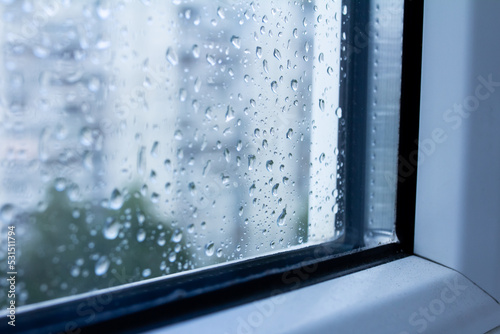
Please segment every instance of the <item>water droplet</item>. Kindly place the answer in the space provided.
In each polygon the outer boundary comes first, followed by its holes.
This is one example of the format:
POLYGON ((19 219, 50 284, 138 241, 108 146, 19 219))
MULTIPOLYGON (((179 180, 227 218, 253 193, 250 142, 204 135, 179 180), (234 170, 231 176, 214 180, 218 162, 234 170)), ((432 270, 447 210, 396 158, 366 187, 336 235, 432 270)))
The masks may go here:
POLYGON ((50 50, 42 46, 38 45, 37 45, 33 47, 33 53, 36 57, 41 58, 47 58, 50 54, 50 50))
POLYGON ((55 189, 60 192, 65 190, 67 185, 67 180, 64 178, 56 178, 55 183, 55 189))
POLYGON ((342 12, 343 15, 346 15, 347 13, 347 5, 343 5, 342 12))
POLYGON ((234 109, 230 106, 228 106, 227 109, 225 116, 225 121, 228 122, 235 118, 234 113, 234 109))
POLYGON ((110 263, 109 259, 105 256, 101 256, 95 265, 95 274, 98 276, 100 276, 105 275, 109 267, 110 263))
POLYGON ((210 169, 211 164, 211 160, 208 160, 205 165, 203 169, 202 176, 206 176, 210 169))
POLYGON ((138 173, 142 175, 143 174, 146 167, 146 163, 145 150, 147 149, 143 146, 139 148, 137 156, 137 169, 138 173))
POLYGON ((198 45, 196 44, 194 44, 192 48, 192 53, 194 58, 199 58, 200 56, 200 49, 198 45))
POLYGON ((171 171, 172 170, 172 166, 171 161, 170 159, 166 159, 164 162, 165 169, 168 171, 171 171))
POLYGON ((188 233, 192 233, 194 232, 194 228, 196 226, 193 224, 189 224, 187 227, 187 231, 188 233))
POLYGON ((274 57, 278 60, 281 60, 281 54, 279 50, 275 48, 273 53, 274 57))
POLYGON ((161 247, 163 247, 166 243, 165 233, 163 231, 159 236, 157 240, 157 244, 161 247))
POLYGON ((78 277, 80 273, 80 268, 77 266, 73 266, 71 269, 70 273, 72 277, 78 277))
POLYGON ((297 91, 298 87, 298 83, 297 80, 295 80, 295 79, 291 81, 291 86, 292 90, 297 91))
POLYGON ((155 141, 152 146, 150 153, 152 157, 156 157, 158 156, 158 152, 159 142, 157 141, 155 141))
POLYGON ((139 229, 137 233, 137 236, 136 237, 138 242, 142 242, 144 241, 146 237, 146 233, 144 229, 139 229))
POLYGON ((90 78, 87 84, 88 89, 92 92, 96 92, 99 91, 101 85, 101 81, 97 77, 94 77, 90 78))
POLYGON ((155 170, 151 170, 149 177, 150 181, 152 182, 156 182, 157 176, 157 174, 155 170))
POLYGON ((209 106, 205 111, 205 117, 210 120, 212 119, 212 110, 209 106))
POLYGON ((195 80, 194 85, 194 90, 197 94, 200 91, 202 82, 198 76, 195 80))
POLYGON ((286 134, 286 138, 289 139, 291 139, 293 135, 293 129, 291 128, 289 128, 286 134))
POLYGON ((324 111, 325 105, 325 101, 323 99, 319 99, 319 107, 321 111, 324 111))
POLYGON ((248 158, 248 168, 249 170, 253 170, 254 168, 255 161, 256 159, 255 155, 249 155, 248 158))
POLYGON ((294 38, 298 38, 298 30, 296 27, 293 31, 293 34, 294 38))
POLYGON ((343 117, 342 116, 342 111, 341 107, 338 107, 335 112, 336 116, 339 118, 343 117))
POLYGON ((327 69, 327 73, 328 75, 332 75, 334 71, 332 67, 328 67, 327 69))
POLYGON ((269 73, 268 64, 267 60, 264 59, 263 62, 263 70, 267 73, 269 73))
POLYGON ((165 189, 166 194, 170 194, 171 192, 171 183, 169 182, 167 182, 164 187, 165 189))
POLYGON ((158 203, 160 198, 160 195, 158 193, 154 192, 151 195, 151 199, 152 203, 158 203))
POLYGON ((286 212, 286 208, 284 208, 282 212, 279 216, 277 220, 278 227, 279 226, 283 226, 285 223, 286 212))
POLYGON ((321 153, 321 155, 319 157, 319 161, 321 164, 324 160, 326 156, 325 157, 325 153, 321 153))
POLYGON ((191 182, 188 184, 188 188, 190 192, 191 196, 195 196, 196 194, 196 186, 194 182, 191 182))
POLYGON ((262 56, 262 48, 258 46, 257 48, 256 46, 256 56, 260 59, 262 56))
POLYGON ((174 262, 176 261, 176 256, 178 255, 174 252, 170 252, 169 256, 168 257, 169 262, 173 263, 174 262))
POLYGON ((276 81, 272 81, 271 85, 271 89, 273 92, 273 93, 277 94, 277 91, 278 85, 276 81))
POLYGON ((207 54, 206 57, 207 62, 211 65, 214 66, 216 64, 216 60, 214 56, 207 54))
POLYGON ((224 155, 226 162, 228 162, 229 164, 230 160, 230 151, 226 148, 224 151, 224 155))
POLYGON ((265 138, 262 142, 262 147, 263 149, 267 149, 268 147, 268 142, 265 138))
POLYGON ((187 93, 186 89, 182 88, 179 91, 179 100, 182 102, 186 101, 187 97, 187 93))
POLYGON ((223 9, 223 7, 218 7, 217 11, 217 15, 222 19, 226 18, 225 17, 224 7, 223 9))
POLYGON ((324 54, 322 53, 320 53, 318 57, 319 64, 320 62, 321 64, 324 60, 324 54))
POLYGON ((233 35, 230 40, 232 44, 236 49, 240 49, 241 45, 241 42, 239 37, 233 35))
POLYGON ((272 172, 273 162, 272 160, 268 160, 266 163, 266 169, 270 172, 272 172))
POLYGON ((151 269, 147 268, 146 270, 145 268, 142 272, 142 276, 145 277, 145 278, 150 276, 151 274, 151 269))
POLYGON ((183 236, 183 234, 181 230, 180 229, 176 229, 173 233, 171 238, 172 242, 177 243, 181 241, 183 236))
POLYGON ((14 206, 11 204, 4 204, 0 210, 0 218, 5 224, 9 224, 12 220, 14 217, 14 206))
POLYGON ((252 184, 249 188, 249 196, 252 197, 253 197, 255 189, 256 189, 256 185, 254 184, 252 184))
POLYGON ((173 49, 174 48, 169 47, 166 52, 166 58, 169 63, 174 66, 176 66, 178 63, 178 57, 176 53, 173 49))
POLYGON ((71 184, 68 188, 67 193, 68 197, 72 202, 76 202, 80 200, 80 190, 79 186, 75 184, 71 184))
POLYGON ((121 223, 119 221, 109 220, 111 221, 107 221, 105 226, 103 230, 103 234, 105 238, 109 240, 113 240, 116 239, 120 231, 121 227, 121 223))
POLYGON ((272 194, 273 196, 277 196, 279 185, 278 183, 274 185, 272 189, 272 194))
POLYGON ((110 3, 109 3, 106 1, 98 1, 96 9, 96 12, 99 17, 100 18, 104 20, 108 18, 111 12, 110 7, 110 3))
POLYGON ((115 188, 112 192, 111 197, 110 195, 109 207, 114 210, 117 210, 121 208, 123 204, 123 197, 119 190, 115 188))
POLYGON ((207 256, 211 256, 213 255, 215 250, 215 246, 213 242, 210 242, 206 244, 205 249, 205 253, 207 256))
POLYGON ((183 139, 183 135, 181 130, 176 130, 174 133, 174 138, 179 141, 183 139))
POLYGON ((99 129, 92 129, 87 127, 83 127, 80 133, 80 142, 83 146, 96 148, 98 150, 102 147, 103 136, 99 129))

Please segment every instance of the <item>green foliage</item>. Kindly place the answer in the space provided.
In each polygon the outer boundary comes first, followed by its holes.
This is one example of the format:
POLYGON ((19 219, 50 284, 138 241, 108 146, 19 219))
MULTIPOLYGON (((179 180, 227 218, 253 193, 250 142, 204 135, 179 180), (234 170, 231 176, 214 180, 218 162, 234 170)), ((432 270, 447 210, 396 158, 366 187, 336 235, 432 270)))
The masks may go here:
POLYGON ((123 204, 119 210, 104 209, 97 200, 85 203, 70 202, 66 193, 57 191, 52 188, 46 194, 46 207, 41 211, 30 212, 22 220, 28 227, 19 249, 23 251, 19 255, 18 266, 23 268, 19 275, 19 279, 28 295, 29 304, 41 301, 90 291, 176 272, 183 270, 182 266, 190 267, 190 257, 186 250, 184 238, 176 243, 172 241, 172 236, 175 231, 169 222, 159 222, 155 217, 151 202, 137 191, 131 191, 125 196, 123 204), (96 274, 96 263, 100 260, 105 262, 109 261, 109 267, 103 275, 96 274), (175 261, 170 262, 169 258, 177 245, 175 261), (136 235, 143 233, 147 236, 143 240, 136 235), (143 275, 144 269, 150 270, 150 275, 143 275))

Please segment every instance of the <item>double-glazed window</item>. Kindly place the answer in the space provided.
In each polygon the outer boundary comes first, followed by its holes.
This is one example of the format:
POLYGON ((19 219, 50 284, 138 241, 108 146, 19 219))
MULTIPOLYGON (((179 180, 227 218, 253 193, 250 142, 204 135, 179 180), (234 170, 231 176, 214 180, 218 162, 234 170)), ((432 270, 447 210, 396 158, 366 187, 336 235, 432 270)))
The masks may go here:
MULTIPOLYGON (((15 226, 16 252, 16 306, 21 306, 66 297, 164 276, 164 285, 172 278, 194 275, 214 266, 222 273, 238 263, 278 253, 292 252, 328 242, 332 255, 397 242, 395 224, 403 20, 403 1, 201 1, 4 1, 1 7, 0 100, 0 213, 1 229, 0 270, 7 274, 7 228, 15 226)), ((0 307, 8 307, 6 280, 1 281, 0 307)))

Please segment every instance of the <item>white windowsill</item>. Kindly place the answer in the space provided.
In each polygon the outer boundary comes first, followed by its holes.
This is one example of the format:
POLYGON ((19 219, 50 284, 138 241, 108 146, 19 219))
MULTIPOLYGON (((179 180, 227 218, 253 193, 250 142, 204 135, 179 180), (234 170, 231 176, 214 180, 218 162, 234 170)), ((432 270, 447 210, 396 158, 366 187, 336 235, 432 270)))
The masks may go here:
POLYGON ((151 331, 151 333, 327 333, 484 333, 500 325, 500 305, 492 298, 465 277, 455 271, 416 256, 411 256, 406 258, 314 285, 167 327, 151 331))

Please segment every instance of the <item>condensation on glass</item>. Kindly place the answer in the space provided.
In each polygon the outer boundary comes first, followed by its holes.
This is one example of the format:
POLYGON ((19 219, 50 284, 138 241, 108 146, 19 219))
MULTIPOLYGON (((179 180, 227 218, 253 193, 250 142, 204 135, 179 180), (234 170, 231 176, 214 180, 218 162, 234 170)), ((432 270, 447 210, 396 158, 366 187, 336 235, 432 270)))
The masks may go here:
MULTIPOLYGON (((344 235, 343 215, 339 210, 339 152, 337 142, 340 121, 348 111, 339 109, 340 56, 342 36, 341 23, 348 10, 338 1, 92 1, 52 1, 3 1, 1 6, 0 103, 0 214, 2 236, 9 226, 16 225, 18 282, 16 287, 18 305, 42 301, 276 252, 338 239, 344 235)), ((5 239, 1 237, 0 270, 7 272, 5 239)), ((372 127, 383 128, 375 116, 384 114, 374 106, 372 127)), ((393 239, 393 221, 383 227, 389 235, 382 243, 393 239)), ((4 279, 0 293, 2 308, 6 302, 6 283, 4 279)), ((378 92, 379 109, 385 99, 378 92)), ((373 61, 384 61, 373 54, 373 61)))

